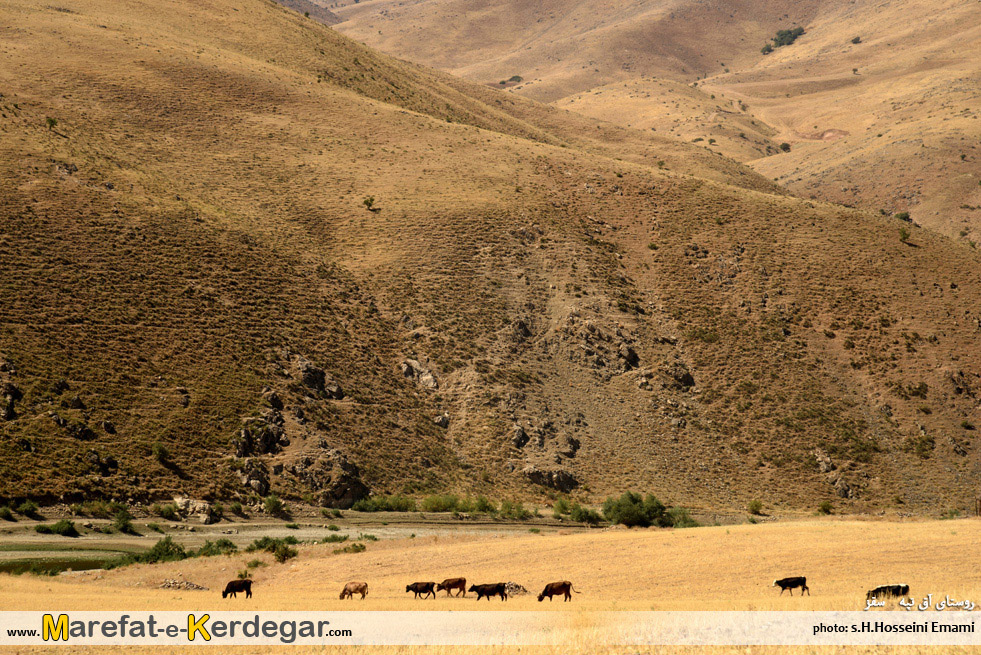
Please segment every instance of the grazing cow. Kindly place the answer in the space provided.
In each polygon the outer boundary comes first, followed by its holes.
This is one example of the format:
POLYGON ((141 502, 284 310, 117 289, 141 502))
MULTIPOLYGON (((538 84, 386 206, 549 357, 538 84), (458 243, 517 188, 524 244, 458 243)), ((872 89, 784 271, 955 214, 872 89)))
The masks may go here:
POLYGON ((460 596, 462 594, 465 598, 466 590, 466 579, 462 577, 454 578, 447 579, 437 585, 436 590, 446 590, 447 596, 450 596, 451 590, 458 590, 456 596, 460 596))
POLYGON ((909 591, 909 584, 891 584, 889 585, 881 585, 867 592, 866 600, 870 600, 874 598, 882 599, 890 597, 904 597, 908 595, 909 591))
POLYGON ((551 602, 553 595, 564 595, 565 599, 565 602, 571 601, 571 595, 570 591, 575 591, 575 593, 581 593, 573 589, 573 584, 569 581, 561 581, 547 584, 542 592, 538 596, 538 601, 540 602, 547 596, 551 602))
POLYGON ((237 598, 236 593, 244 591, 246 594, 246 598, 251 598, 252 594, 251 589, 252 583, 252 579, 238 579, 228 582, 222 593, 222 597, 226 598, 230 595, 237 598))
POLYGON ((489 601, 493 596, 499 595, 503 601, 507 601, 507 596, 506 583, 491 583, 493 584, 472 585, 468 590, 468 591, 477 593, 477 601, 486 596, 489 601))
POLYGON ((809 588, 806 583, 806 577, 802 576, 796 576, 775 580, 771 586, 779 586, 781 590, 780 596, 785 591, 789 589, 791 597, 793 594, 792 590, 799 587, 801 590, 801 596, 806 591, 809 596, 809 588))
POLYGON ((368 593, 368 586, 366 582, 348 582, 341 591, 340 595, 340 599, 351 598, 353 599, 353 595, 357 593, 361 594, 362 601, 368 593))
POLYGON ((421 594, 423 598, 428 597, 430 593, 435 600, 436 596, 435 590, 436 582, 416 582, 406 586, 406 592, 412 592, 415 594, 414 598, 419 598, 421 594))

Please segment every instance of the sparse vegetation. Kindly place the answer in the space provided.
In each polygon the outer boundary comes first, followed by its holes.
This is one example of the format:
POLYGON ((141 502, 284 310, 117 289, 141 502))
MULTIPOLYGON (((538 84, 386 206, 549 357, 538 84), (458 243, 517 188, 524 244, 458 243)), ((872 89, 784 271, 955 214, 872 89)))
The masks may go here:
POLYGON ((39 506, 29 499, 22 502, 16 509, 17 513, 30 518, 39 518, 39 506))
POLYGON ((413 499, 402 496, 395 495, 393 496, 380 496, 363 499, 356 502, 351 509, 355 511, 366 512, 378 512, 382 511, 397 512, 410 512, 417 511, 416 503, 413 499))
POLYGON ((673 508, 669 509, 654 496, 650 494, 644 497, 634 492, 626 492, 618 498, 607 498, 603 506, 603 515, 610 523, 644 527, 652 526, 665 527, 693 527, 697 525, 690 517, 686 509, 680 508, 673 508))
POLYGON ((73 522, 67 519, 63 519, 51 525, 43 524, 35 525, 35 531, 41 534, 53 534, 68 537, 76 537, 80 536, 73 522))
POLYGON ((818 511, 820 514, 829 515, 833 513, 834 509, 832 502, 828 500, 823 500, 818 506, 818 511))
POLYGON ((177 521, 181 520, 178 507, 173 503, 162 504, 156 503, 150 507, 150 512, 166 520, 173 521, 177 521))
POLYGON ((748 503, 747 508, 750 514, 755 515, 761 515, 763 507, 762 501, 757 500, 753 500, 748 503))
POLYGON ((284 502, 275 494, 271 494, 263 499, 263 506, 267 514, 276 517, 286 516, 288 509, 284 502))

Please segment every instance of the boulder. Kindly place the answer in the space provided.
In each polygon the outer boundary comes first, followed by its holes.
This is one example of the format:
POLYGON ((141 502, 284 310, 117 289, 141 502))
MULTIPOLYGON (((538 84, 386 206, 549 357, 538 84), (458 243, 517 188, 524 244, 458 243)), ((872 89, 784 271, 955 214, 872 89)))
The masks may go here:
POLYGON ((436 425, 444 429, 449 427, 450 422, 450 418, 447 413, 443 413, 443 414, 436 416, 433 420, 436 425))
POLYGON ((258 495, 263 496, 268 495, 270 487, 269 482, 269 475, 266 467, 261 461, 251 458, 246 460, 242 468, 237 472, 241 483, 255 491, 258 495))
POLYGON ((400 366, 403 376, 414 379, 420 385, 427 388, 434 389, 439 387, 438 381, 430 369, 423 366, 419 361, 412 359, 404 359, 400 366))
POLYGON ((529 437, 524 428, 516 424, 513 427, 513 431, 511 439, 512 444, 517 448, 523 448, 528 443, 529 437))
POLYGON ((667 379, 667 386, 680 390, 686 391, 695 385, 695 381, 688 368, 683 362, 677 361, 664 367, 662 371, 665 375, 667 379))

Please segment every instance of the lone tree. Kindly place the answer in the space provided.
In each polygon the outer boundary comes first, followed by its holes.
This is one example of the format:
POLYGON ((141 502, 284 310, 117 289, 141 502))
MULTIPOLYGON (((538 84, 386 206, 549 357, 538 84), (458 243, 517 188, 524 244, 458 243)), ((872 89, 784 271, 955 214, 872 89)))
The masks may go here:
POLYGON ((902 225, 899 229, 899 234, 901 242, 908 243, 911 234, 909 229, 902 225))
POLYGON ((49 130, 53 130, 57 126, 58 122, 57 118, 50 117, 46 117, 46 125, 49 130))
POLYGON ((368 196, 363 199, 363 203, 366 208, 370 211, 377 211, 374 207, 375 199, 373 196, 368 196))

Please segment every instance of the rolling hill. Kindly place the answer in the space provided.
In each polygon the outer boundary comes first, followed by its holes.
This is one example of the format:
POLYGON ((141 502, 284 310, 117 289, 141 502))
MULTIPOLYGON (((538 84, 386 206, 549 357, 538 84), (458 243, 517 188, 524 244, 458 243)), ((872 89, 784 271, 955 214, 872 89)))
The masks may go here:
POLYGON ((0 42, 0 271, 0 496, 52 501, 108 496, 143 503, 176 495, 251 501, 270 493, 328 506, 345 506, 368 493, 460 493, 529 498, 568 493, 590 501, 629 488, 653 491, 672 503, 735 508, 757 497, 779 511, 813 510, 823 499, 855 511, 897 506, 925 514, 963 508, 973 499, 981 461, 976 437, 981 389, 981 254, 964 244, 874 213, 798 198, 729 157, 655 133, 616 126, 391 58, 268 0, 182 2, 63 0, 48 6, 19 0, 7 4, 0 42))
POLYGON ((969 244, 978 242, 981 231, 981 170, 979 166, 977 90, 981 84, 981 17, 972 4, 949 0, 872 2, 780 1, 718 2, 623 0, 588 4, 558 0, 547 4, 517 0, 479 5, 455 0, 371 1, 331 5, 343 20, 336 29, 382 50, 491 85, 518 77, 504 86, 510 91, 611 122, 690 140, 742 161, 802 196, 891 213, 909 212, 917 223, 969 244), (760 49, 780 30, 796 26, 806 29, 796 41, 765 56, 760 49))

